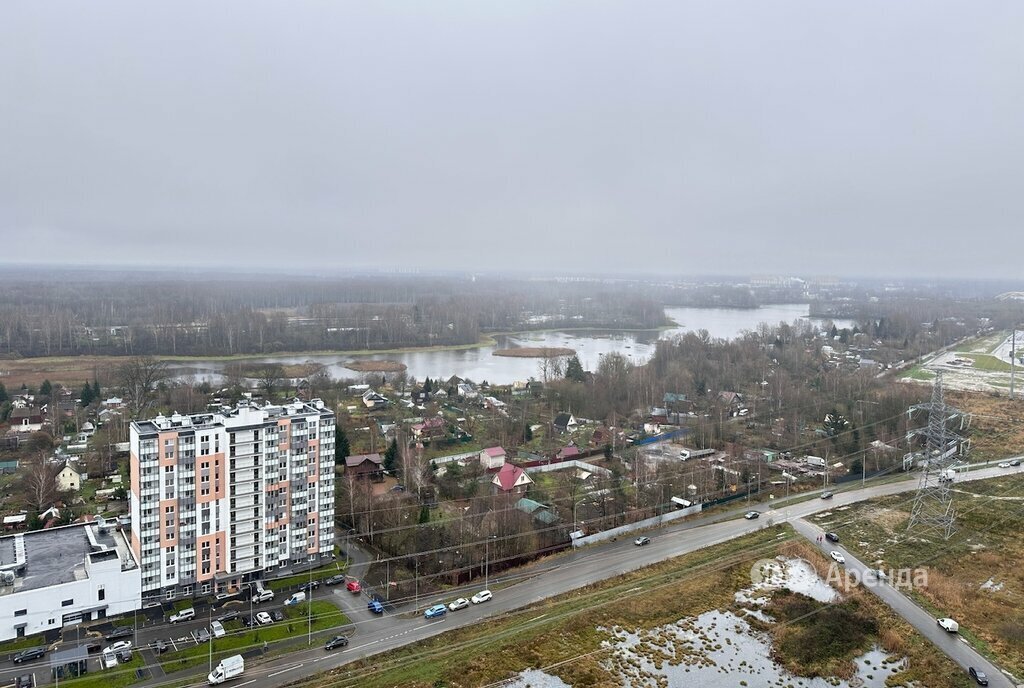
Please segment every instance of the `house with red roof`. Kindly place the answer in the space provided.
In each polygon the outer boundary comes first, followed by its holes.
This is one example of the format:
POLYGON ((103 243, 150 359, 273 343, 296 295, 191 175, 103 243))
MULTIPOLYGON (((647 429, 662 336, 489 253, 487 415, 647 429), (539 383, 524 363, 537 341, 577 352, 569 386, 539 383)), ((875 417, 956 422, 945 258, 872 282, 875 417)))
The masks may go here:
POLYGON ((580 454, 579 448, 574 445, 568 445, 560 450, 555 457, 556 460, 561 461, 572 459, 578 457, 580 454))
POLYGON ((492 480, 493 490, 496 494, 525 494, 529 486, 533 481, 526 472, 520 467, 510 463, 505 463, 492 480))
POLYGON ((482 467, 487 470, 499 469, 505 465, 507 453, 502 447, 497 446, 484 449, 480 453, 479 459, 482 467))

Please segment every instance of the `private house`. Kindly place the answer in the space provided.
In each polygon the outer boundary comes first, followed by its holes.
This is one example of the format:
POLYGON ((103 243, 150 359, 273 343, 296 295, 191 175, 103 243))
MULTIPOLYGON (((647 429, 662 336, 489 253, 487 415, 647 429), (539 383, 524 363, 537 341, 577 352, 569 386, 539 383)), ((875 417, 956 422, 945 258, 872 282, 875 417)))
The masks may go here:
POLYGON ((8 419, 11 425, 11 429, 23 433, 37 432, 42 429, 43 419, 41 412, 35 407, 28 406, 20 408, 14 408, 11 413, 8 419))
POLYGON ((505 465, 507 455, 505 450, 499 446, 484 449, 480 452, 479 459, 481 464, 484 469, 499 469, 505 465))
POLYGON ((492 480, 492 489, 495 494, 525 494, 533 481, 526 472, 520 467, 510 463, 505 463, 492 480))
POLYGON ((575 458, 580 455, 579 449, 574 445, 568 445, 560 450, 555 456, 556 461, 563 461, 575 458))
POLYGON ((731 391, 721 391, 719 394, 719 401, 728 406, 740 406, 743 402, 743 398, 741 394, 731 391))
POLYGON ((456 386, 457 395, 465 399, 475 399, 479 397, 479 393, 476 387, 472 383, 464 382, 456 386))
POLYGON ((380 409, 386 407, 387 403, 387 399, 383 396, 370 389, 363 393, 361 397, 365 407, 370 410, 380 409))
POLYGON ((554 419, 553 424, 555 431, 560 433, 575 432, 578 427, 577 421, 571 413, 559 413, 554 419))
POLYGON ((442 437, 446 434, 446 423, 443 417, 437 416, 427 418, 420 423, 414 424, 411 428, 414 437, 419 441, 427 440, 442 437))
POLYGON ((368 478, 375 481, 383 480, 383 459, 379 453, 356 455, 351 455, 345 458, 346 470, 346 474, 350 475, 357 479, 368 478))
POLYGON ((55 478, 58 491, 64 492, 69 491, 79 491, 81 488, 82 475, 66 461, 64 466, 55 478))
POLYGON ((557 515, 552 511, 550 507, 525 497, 518 500, 516 504, 516 509, 532 516, 534 520, 543 525, 552 525, 559 520, 557 515))

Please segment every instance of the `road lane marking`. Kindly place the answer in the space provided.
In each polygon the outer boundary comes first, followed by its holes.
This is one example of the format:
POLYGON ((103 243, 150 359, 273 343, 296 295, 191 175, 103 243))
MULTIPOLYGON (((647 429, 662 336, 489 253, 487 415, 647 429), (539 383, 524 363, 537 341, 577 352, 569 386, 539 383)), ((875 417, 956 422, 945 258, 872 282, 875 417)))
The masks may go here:
POLYGON ((273 677, 304 666, 302 663, 286 668, 276 672, 268 674, 268 677, 273 677))
POLYGON ((235 688, 241 688, 241 686, 249 685, 250 684, 256 682, 257 679, 250 679, 252 680, 243 683, 237 684, 236 684, 235 688))

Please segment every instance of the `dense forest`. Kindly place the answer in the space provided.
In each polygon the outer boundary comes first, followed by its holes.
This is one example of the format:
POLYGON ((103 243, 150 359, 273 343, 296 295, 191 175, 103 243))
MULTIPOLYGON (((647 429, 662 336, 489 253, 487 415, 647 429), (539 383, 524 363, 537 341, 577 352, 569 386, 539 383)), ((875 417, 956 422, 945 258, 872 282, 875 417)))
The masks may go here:
POLYGON ((0 273, 0 353, 9 356, 42 356, 88 354, 131 355, 213 355, 258 354, 289 351, 381 349, 398 347, 473 344, 483 333, 545 327, 656 328, 666 323, 662 305, 633 285, 392 275, 313 279, 282 276, 238 276, 216 279, 207 274, 173 275, 167 273, 51 271, 46 274, 0 273))

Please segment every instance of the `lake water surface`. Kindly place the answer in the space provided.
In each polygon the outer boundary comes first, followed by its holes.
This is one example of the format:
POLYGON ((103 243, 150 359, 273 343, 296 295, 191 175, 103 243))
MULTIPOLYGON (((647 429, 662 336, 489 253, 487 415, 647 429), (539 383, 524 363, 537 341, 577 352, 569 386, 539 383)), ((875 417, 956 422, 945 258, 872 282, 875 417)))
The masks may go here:
MULTIPOLYGON (((575 330, 519 333, 495 336, 496 345, 459 350, 429 350, 382 354, 353 355, 335 354, 272 356, 257 360, 287 364, 314 361, 325 364, 335 378, 360 378, 361 374, 345 368, 344 363, 358 359, 394 360, 406 364, 409 375, 418 378, 446 378, 455 375, 473 380, 501 384, 541 377, 538 359, 494 356, 494 350, 519 347, 567 347, 576 350, 584 369, 595 370, 602 355, 614 352, 622 353, 638 364, 646 363, 652 355, 656 341, 705 328, 713 338, 731 339, 766 322, 773 325, 808 319, 809 304, 781 304, 752 309, 699 308, 666 308, 666 312, 679 326, 664 330, 575 330)), ((205 380, 218 384, 225 362, 198 360, 172 369, 179 378, 190 376, 197 381, 205 380)), ((851 322, 836 320, 838 327, 851 326, 851 322)))

